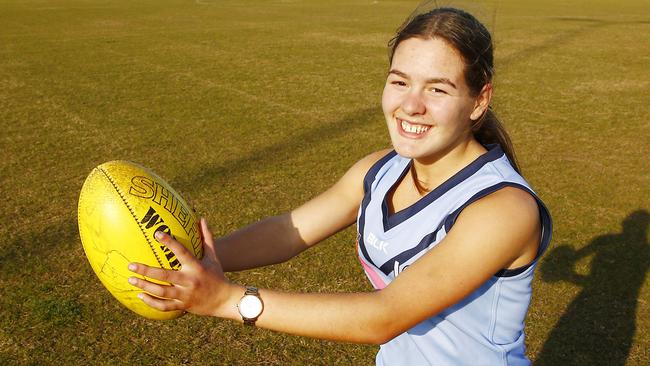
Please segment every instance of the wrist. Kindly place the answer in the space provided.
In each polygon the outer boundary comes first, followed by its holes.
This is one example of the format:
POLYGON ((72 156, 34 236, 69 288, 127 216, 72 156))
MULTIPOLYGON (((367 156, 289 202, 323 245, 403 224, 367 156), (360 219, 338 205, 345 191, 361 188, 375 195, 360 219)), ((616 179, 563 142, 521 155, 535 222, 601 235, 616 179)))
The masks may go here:
POLYGON ((221 318, 239 321, 241 321, 241 317, 237 309, 237 305, 240 299, 244 293, 246 289, 245 287, 237 284, 232 283, 228 283, 224 292, 224 296, 221 301, 219 306, 215 307, 214 312, 212 315, 221 318))

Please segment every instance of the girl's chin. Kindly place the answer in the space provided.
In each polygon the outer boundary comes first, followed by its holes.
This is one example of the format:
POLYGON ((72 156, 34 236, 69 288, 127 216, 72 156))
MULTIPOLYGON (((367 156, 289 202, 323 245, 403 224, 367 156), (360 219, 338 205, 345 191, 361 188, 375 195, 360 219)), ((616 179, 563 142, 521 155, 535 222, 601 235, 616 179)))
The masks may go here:
POLYGON ((426 153, 420 149, 410 146, 405 146, 402 144, 393 144, 393 147, 398 154, 403 157, 408 158, 420 158, 427 155, 426 154, 426 153))
POLYGON ((393 140, 392 143, 393 148, 400 156, 411 159, 424 160, 429 160, 434 157, 437 156, 442 152, 446 150, 445 146, 434 140, 429 139, 428 141, 416 141, 418 142, 399 140, 393 140))

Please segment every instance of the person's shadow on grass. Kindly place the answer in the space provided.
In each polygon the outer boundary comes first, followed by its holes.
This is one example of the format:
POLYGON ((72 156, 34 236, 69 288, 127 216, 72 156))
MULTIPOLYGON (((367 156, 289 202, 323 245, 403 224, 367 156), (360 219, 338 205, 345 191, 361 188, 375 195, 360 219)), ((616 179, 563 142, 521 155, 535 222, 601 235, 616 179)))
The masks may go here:
POLYGON ((552 250, 540 268, 542 279, 547 282, 566 281, 579 285, 582 289, 569 306, 550 334, 537 358, 535 365, 601 365, 616 366, 625 364, 632 344, 636 328, 635 320, 639 293, 650 265, 650 248, 646 237, 650 218, 650 214, 645 210, 637 210, 628 215, 622 223, 623 229, 622 233, 601 235, 595 238, 586 246, 578 250, 567 244, 559 246, 552 250), (590 272, 586 275, 575 273, 574 268, 575 262, 593 254, 590 272))

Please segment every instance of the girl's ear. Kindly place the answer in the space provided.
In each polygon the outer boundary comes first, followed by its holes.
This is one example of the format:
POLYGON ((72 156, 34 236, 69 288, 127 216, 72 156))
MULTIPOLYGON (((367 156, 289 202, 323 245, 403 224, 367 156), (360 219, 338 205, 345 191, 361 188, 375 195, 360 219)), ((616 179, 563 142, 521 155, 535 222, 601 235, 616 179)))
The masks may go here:
POLYGON ((489 107, 492 96, 492 86, 490 82, 484 85, 476 99, 474 108, 469 118, 473 121, 477 121, 482 117, 489 107))

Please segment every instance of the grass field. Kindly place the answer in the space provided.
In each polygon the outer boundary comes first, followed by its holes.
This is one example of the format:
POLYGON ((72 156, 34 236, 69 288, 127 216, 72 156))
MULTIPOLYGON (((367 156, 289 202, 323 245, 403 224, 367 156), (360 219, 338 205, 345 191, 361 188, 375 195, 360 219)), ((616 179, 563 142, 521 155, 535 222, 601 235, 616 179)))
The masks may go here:
MULTIPOLYGON (((372 365, 377 348, 300 338, 189 315, 174 321, 155 322, 142 319, 120 306, 98 282, 84 256, 76 225, 77 197, 84 179, 94 166, 112 159, 135 160, 164 176, 206 216, 216 233, 225 233, 266 216, 284 212, 328 187, 357 159, 389 144, 379 105, 387 64, 386 42, 417 1, 36 1, 0 1, 0 184, 0 342, 0 364, 90 364, 256 364, 372 365)), ((511 132, 525 175, 555 216, 554 245, 540 263, 527 324, 528 355, 540 365, 650 365, 650 304, 648 224, 650 205, 650 124, 647 119, 650 84, 650 4, 646 1, 509 1, 476 6, 495 36, 497 70, 495 108, 511 132)), ((235 281, 290 291, 370 291, 355 256, 353 227, 287 264, 229 275, 235 281)))

